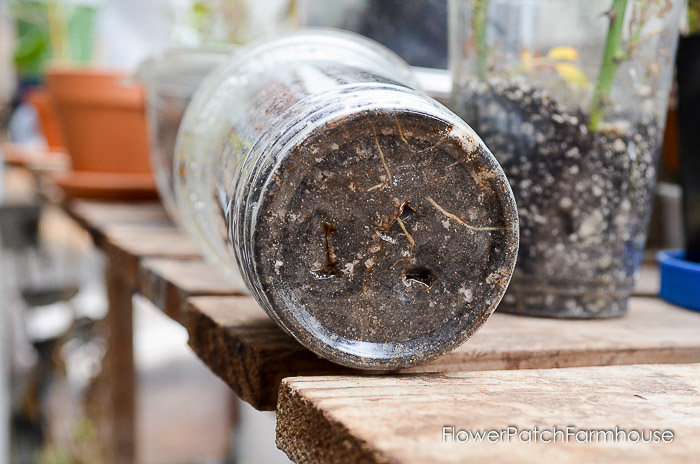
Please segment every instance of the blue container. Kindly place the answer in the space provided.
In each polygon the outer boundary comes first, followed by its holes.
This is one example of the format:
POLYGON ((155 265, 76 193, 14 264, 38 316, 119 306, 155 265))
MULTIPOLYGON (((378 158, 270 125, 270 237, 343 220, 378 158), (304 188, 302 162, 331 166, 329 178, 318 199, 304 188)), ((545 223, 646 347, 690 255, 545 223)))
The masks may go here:
POLYGON ((657 259, 660 265, 661 282, 660 291, 660 297, 667 301, 693 310, 700 311, 700 263, 689 261, 685 259, 685 250, 666 250, 660 251, 657 255, 657 259))

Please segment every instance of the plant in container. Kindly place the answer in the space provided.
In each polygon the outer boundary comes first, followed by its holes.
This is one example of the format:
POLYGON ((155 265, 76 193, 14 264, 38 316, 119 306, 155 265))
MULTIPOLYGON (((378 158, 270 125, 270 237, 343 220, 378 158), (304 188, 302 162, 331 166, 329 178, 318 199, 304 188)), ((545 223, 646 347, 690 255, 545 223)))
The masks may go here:
POLYGON ((37 85, 43 81, 44 68, 50 60, 80 62, 89 62, 92 56, 92 36, 96 10, 93 2, 86 0, 75 0, 70 2, 23 0, 10 0, 9 11, 15 21, 17 39, 14 51, 14 62, 19 78, 21 87, 25 85, 37 85))
POLYGON ((517 267, 501 308, 509 312, 568 318, 614 317, 624 314, 638 272, 644 246, 676 47, 680 2, 669 0, 452 0, 451 5, 450 63, 454 74, 453 104, 457 112, 476 130, 501 163, 514 190, 520 214, 521 239, 517 267))
POLYGON ((88 62, 92 55, 92 35, 95 13, 94 1, 86 0, 75 0, 70 2, 23 0, 9 0, 8 11, 14 21, 16 38, 13 53, 13 62, 19 86, 18 93, 21 101, 31 103, 38 112, 39 125, 48 146, 48 152, 41 147, 34 146, 30 143, 7 143, 4 147, 10 161, 22 164, 46 167, 60 167, 65 165, 64 143, 53 102, 43 86, 45 68, 51 60, 57 61, 88 62))
MULTIPOLYGON (((130 198, 155 197, 155 185, 148 160, 147 141, 143 92, 140 86, 125 85, 125 73, 85 66, 92 59, 92 27, 95 8, 82 2, 52 1, 43 5, 44 21, 39 29, 47 32, 51 62, 45 72, 51 101, 55 106, 66 148, 71 159, 72 170, 53 177, 69 196, 109 197, 130 198)), ((18 2, 19 6, 38 2, 18 2)))

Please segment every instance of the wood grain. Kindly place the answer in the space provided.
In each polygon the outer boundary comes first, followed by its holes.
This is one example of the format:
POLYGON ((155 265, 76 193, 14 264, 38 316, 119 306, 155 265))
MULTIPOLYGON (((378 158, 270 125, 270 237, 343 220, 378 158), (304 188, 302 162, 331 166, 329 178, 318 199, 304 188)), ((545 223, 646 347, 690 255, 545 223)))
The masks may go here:
POLYGON ((73 199, 65 206, 69 213, 81 223, 89 227, 101 229, 111 225, 151 227, 155 226, 175 228, 160 202, 135 202, 130 203, 120 202, 107 202, 73 199))
MULTIPOLYGON (((136 281, 139 263, 143 258, 158 257, 176 259, 189 259, 201 261, 201 254, 195 242, 182 230, 175 226, 167 216, 163 206, 158 202, 139 202, 135 203, 107 202, 75 199, 60 205, 77 223, 90 232, 97 246, 111 256, 115 256, 122 266, 114 270, 124 273, 128 279, 136 281)), ((195 268, 194 272, 203 272, 204 268, 195 268)), ((211 294, 226 294, 218 291, 211 294)))
POLYGON ((250 297, 194 297, 189 299, 186 325, 189 335, 189 345, 205 364, 222 379, 245 401, 260 410, 275 410, 278 388, 283 378, 301 373, 308 375, 333 374, 337 373, 346 374, 352 371, 320 358, 303 347, 278 327, 250 297))
POLYGON ((286 379, 282 382, 277 418, 277 444, 294 462, 302 463, 405 463, 522 462, 543 463, 582 462, 695 462, 700 451, 700 364, 680 365, 638 365, 535 370, 471 372, 430 375, 343 377, 303 377, 286 379), (504 429, 510 426, 526 429, 574 426, 578 429, 672 429, 674 434, 673 443, 576 443, 575 438, 567 443, 520 443, 517 437, 506 443, 450 442, 450 433, 443 444, 443 426, 475 430, 504 429))
POLYGON ((139 260, 150 257, 163 257, 181 259, 201 259, 201 255, 196 243, 183 232, 173 227, 136 227, 116 225, 103 228, 103 241, 98 246, 110 254, 119 255, 123 266, 121 272, 126 273, 130 279, 136 280, 139 260))
MULTIPOLYGON (((168 219, 162 206, 158 203, 108 203, 78 200, 66 201, 55 202, 82 227, 88 231, 96 244, 107 256, 107 266, 105 272, 108 306, 108 311, 105 322, 108 330, 107 347, 104 363, 104 373, 107 389, 106 413, 101 429, 106 435, 105 439, 108 462, 119 463, 134 463, 137 438, 135 429, 136 403, 135 391, 136 375, 134 367, 132 294, 137 290, 137 278, 138 264, 144 257, 157 256, 187 259, 200 258, 199 251, 193 241, 181 231, 168 219)), ((54 200, 44 195, 49 202, 54 200)))
POLYGON ((93 200, 73 199, 68 199, 60 194, 60 190, 48 178, 40 177, 39 195, 48 202, 57 205, 82 227, 91 234, 97 246, 101 246, 104 237, 105 229, 111 226, 117 226, 137 228, 164 228, 175 229, 176 227, 168 217, 162 205, 158 202, 149 201, 139 202, 109 202, 93 200))
POLYGON ((105 272, 106 289, 108 302, 108 311, 105 319, 107 332, 107 348, 104 361, 104 374, 107 380, 108 398, 106 421, 107 437, 106 441, 108 462, 116 464, 129 464, 134 462, 136 441, 135 431, 136 403, 135 388, 136 378, 134 366, 133 331, 133 312, 132 297, 134 290, 134 282, 121 272, 123 256, 107 254, 107 264, 105 272))
POLYGON ((209 295, 234 295, 242 293, 227 280, 211 265, 200 259, 189 259, 149 258, 143 260, 139 266, 137 284, 138 291, 174 320, 184 324, 184 317, 188 298, 192 296, 209 295))
MULTIPOLYGON (((608 320, 561 320, 533 318, 495 313, 475 336, 456 350, 433 362, 403 371, 437 373, 461 371, 546 368, 644 363, 681 363, 700 362, 700 314, 681 309, 654 298, 634 297, 631 301, 630 313, 623 318, 608 320)), ((278 386, 281 378, 304 375, 316 375, 320 372, 342 374, 350 371, 319 358, 304 348, 275 325, 250 297, 194 297, 189 300, 186 326, 190 336, 189 344, 198 356, 245 400, 258 409, 275 410, 278 386)))

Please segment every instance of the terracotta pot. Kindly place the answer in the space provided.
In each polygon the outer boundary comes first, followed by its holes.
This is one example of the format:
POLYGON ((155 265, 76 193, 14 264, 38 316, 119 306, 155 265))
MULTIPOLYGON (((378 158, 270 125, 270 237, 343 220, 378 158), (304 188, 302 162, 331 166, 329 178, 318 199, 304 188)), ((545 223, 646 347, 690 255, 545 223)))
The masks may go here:
POLYGON ((54 105, 47 90, 43 88, 34 88, 28 95, 28 100, 36 109, 38 114, 40 127, 43 133, 49 148, 52 151, 60 151, 64 149, 65 145, 64 139, 54 105))
POLYGON ((65 69, 55 68, 47 72, 47 80, 50 93, 56 107, 65 139, 66 147, 71 157, 73 170, 78 171, 106 172, 115 173, 151 173, 149 157, 143 88, 125 84, 126 73, 102 70, 65 69))

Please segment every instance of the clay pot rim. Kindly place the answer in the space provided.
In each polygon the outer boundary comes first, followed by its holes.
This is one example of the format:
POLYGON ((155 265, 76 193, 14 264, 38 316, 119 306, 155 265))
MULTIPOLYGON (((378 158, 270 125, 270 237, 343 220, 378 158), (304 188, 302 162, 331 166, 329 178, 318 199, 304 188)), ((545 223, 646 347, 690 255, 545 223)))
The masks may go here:
POLYGON ((82 76, 86 77, 99 76, 109 77, 113 76, 118 77, 122 76, 126 79, 130 74, 128 70, 121 68, 112 68, 104 66, 74 66, 63 64, 55 64, 48 67, 45 73, 48 77, 49 75, 60 76, 82 76))
POLYGON ((153 175, 149 173, 120 173, 96 171, 70 170, 54 173, 50 175, 51 180, 62 190, 67 197, 110 200, 157 200, 158 196, 153 175))
POLYGON ((129 80, 130 74, 123 70, 105 68, 89 67, 83 68, 79 67, 75 68, 65 66, 49 68, 46 73, 47 79, 47 86, 50 97, 59 105, 59 111, 61 106, 97 107, 143 111, 145 107, 145 97, 143 87, 139 84, 129 80))

